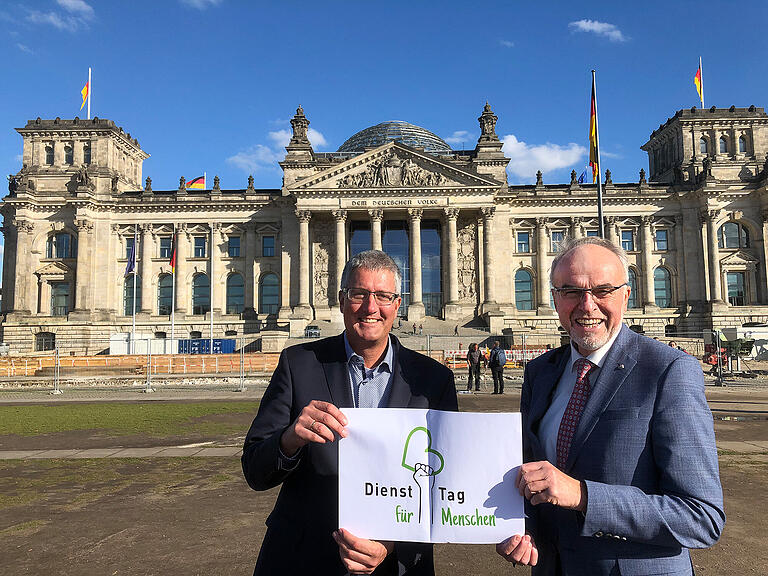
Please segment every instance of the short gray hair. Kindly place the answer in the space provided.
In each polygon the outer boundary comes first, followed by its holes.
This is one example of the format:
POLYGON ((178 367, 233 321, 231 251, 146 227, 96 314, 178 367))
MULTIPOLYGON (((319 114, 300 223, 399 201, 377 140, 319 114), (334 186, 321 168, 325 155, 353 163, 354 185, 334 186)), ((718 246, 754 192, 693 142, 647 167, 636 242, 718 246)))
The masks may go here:
POLYGON ((355 270, 362 269, 374 271, 385 270, 392 272, 395 279, 395 290, 399 294, 401 289, 402 277, 401 271, 395 262, 389 255, 382 251, 376 250, 367 250, 359 253, 353 256, 345 265, 342 273, 340 289, 348 288, 347 284, 350 277, 355 270))
POLYGON ((620 261, 624 270, 625 281, 629 282, 629 270, 628 261, 626 253, 621 247, 617 246, 610 241, 606 239, 598 237, 582 237, 580 238, 569 238, 560 245, 561 250, 555 258, 552 263, 550 271, 550 284, 554 287, 554 275, 556 268, 565 257, 578 248, 585 245, 596 245, 605 248, 614 254, 620 261))

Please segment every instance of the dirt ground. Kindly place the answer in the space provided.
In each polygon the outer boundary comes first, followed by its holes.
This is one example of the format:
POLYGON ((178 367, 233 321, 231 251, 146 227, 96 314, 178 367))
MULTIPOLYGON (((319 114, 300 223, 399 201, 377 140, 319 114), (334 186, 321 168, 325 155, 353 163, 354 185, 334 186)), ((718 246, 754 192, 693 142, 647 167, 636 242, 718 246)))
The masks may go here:
MULTIPOLYGON (((256 494, 244 483, 237 458, 148 458, 132 459, 0 461, 0 574, 9 575, 52 573, 60 575, 168 575, 251 574, 265 530, 264 520, 272 508, 277 490, 256 494)), ((728 521, 721 541, 711 549, 692 552, 697 574, 768 574, 768 523, 760 510, 768 489, 768 450, 761 454, 722 453, 720 461, 728 521)), ((708 388, 718 440, 768 440, 768 386, 748 388, 708 388)), ((496 555, 493 546, 437 545, 436 552, 437 574, 527 574, 527 568, 512 568, 496 555)), ((65 433, 36 438, 0 437, 0 449, 65 448, 145 446, 141 438, 96 436, 65 433)), ((514 411, 518 409, 519 391, 501 397, 485 394, 460 396, 460 408, 466 411, 514 411)), ((202 441, 198 436, 166 438, 161 444, 175 445, 202 441)), ((242 442, 240 438, 204 438, 221 445, 242 442)), ((228 416, 242 420, 243 435, 250 423, 250 417, 228 416)))

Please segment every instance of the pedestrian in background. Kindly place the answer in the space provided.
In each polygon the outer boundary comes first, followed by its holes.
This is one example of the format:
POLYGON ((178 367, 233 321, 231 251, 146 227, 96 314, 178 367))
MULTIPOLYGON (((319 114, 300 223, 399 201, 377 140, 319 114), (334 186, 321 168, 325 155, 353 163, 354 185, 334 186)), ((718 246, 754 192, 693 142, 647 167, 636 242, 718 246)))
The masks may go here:
POLYGON ((487 365, 487 359, 476 343, 471 343, 467 354, 468 374, 468 378, 467 391, 471 391, 472 387, 472 381, 474 376, 475 387, 475 391, 480 391, 480 366, 481 362, 487 365))
POLYGON ((503 394, 504 385, 503 378, 503 369, 506 362, 506 355, 504 351, 500 346, 500 342, 495 340, 493 348, 490 353, 489 366, 492 374, 494 385, 494 390, 493 394, 503 394))

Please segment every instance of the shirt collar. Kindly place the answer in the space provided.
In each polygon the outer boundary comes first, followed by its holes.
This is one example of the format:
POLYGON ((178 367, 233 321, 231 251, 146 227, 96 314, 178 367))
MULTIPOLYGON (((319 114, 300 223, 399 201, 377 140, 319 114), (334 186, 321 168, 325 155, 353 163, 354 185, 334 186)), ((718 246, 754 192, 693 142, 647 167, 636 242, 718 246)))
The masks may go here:
POLYGON ((605 358, 619 334, 621 330, 621 325, 616 332, 604 345, 587 356, 581 355, 576 348, 572 341, 571 350, 570 365, 572 370, 575 362, 584 357, 601 369, 605 361, 605 358))
MULTIPOLYGON (((387 348, 383 360, 376 366, 369 370, 388 370, 390 373, 393 361, 393 348, 391 344, 389 336, 388 335, 387 344, 387 348)), ((358 354, 352 349, 347 337, 346 331, 344 331, 343 336, 347 361, 347 365, 354 357, 358 358, 360 363, 364 366, 364 361, 361 355, 358 354)))

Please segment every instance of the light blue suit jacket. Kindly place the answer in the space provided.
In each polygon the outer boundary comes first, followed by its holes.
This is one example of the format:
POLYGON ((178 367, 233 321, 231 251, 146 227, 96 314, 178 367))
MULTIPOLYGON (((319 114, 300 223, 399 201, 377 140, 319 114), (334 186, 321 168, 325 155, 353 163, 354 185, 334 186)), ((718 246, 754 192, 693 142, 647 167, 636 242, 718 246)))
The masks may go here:
MULTIPOLYGON (((528 524, 541 555, 533 575, 610 575, 693 574, 688 549, 712 546, 719 539, 725 520, 712 417, 705 398, 703 374, 696 358, 622 327, 595 382, 572 443, 564 472, 586 483, 588 494, 587 514, 548 505, 527 506, 528 524)), ((570 349, 565 345, 528 363, 522 393, 524 461, 546 460, 543 446, 538 437, 539 425, 550 404, 552 394, 569 361, 570 349)))

